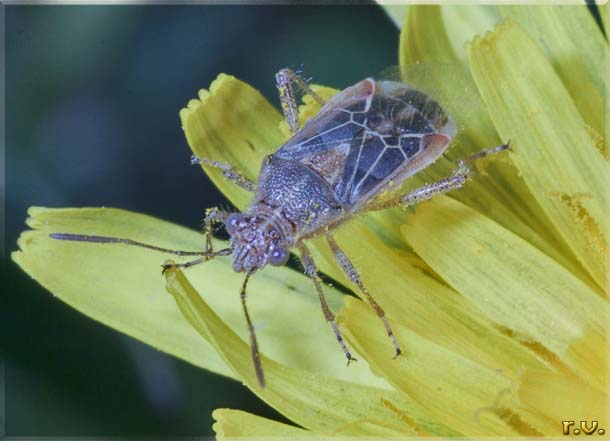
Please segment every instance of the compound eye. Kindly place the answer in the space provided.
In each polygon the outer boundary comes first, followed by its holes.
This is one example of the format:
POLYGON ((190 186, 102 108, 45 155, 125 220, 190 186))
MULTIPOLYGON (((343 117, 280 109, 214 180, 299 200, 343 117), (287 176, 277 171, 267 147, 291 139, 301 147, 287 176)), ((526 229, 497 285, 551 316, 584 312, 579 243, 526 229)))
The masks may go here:
POLYGON ((269 263, 274 266, 278 266, 282 265, 286 263, 288 259, 288 254, 285 248, 281 247, 275 247, 271 254, 269 258, 269 263))
POLYGON ((232 235, 236 232, 242 219, 242 216, 238 213, 232 213, 227 219, 225 226, 226 229, 229 234, 232 235))

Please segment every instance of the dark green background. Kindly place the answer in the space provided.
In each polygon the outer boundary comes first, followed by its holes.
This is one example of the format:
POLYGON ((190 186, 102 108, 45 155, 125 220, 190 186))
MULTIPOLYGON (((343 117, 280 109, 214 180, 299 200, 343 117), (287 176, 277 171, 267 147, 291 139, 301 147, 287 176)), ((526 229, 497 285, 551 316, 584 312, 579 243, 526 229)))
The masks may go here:
POLYGON ((211 435, 211 410, 220 407, 238 408, 271 418, 282 418, 238 383, 207 372, 159 352, 81 315, 55 298, 6 259, 15 245, 29 206, 114 206, 149 214, 198 229, 206 207, 227 203, 198 168, 189 165, 189 151, 179 124, 178 111, 220 72, 231 73, 255 86, 278 107, 273 77, 278 68, 303 66, 304 73, 320 83, 342 88, 397 63, 398 31, 377 6, 165 6, 9 6, 5 7, 6 67, 6 237, 2 287, 0 297, 0 347, 6 370, 6 434, 12 436, 70 436, 103 435, 148 436, 211 435))

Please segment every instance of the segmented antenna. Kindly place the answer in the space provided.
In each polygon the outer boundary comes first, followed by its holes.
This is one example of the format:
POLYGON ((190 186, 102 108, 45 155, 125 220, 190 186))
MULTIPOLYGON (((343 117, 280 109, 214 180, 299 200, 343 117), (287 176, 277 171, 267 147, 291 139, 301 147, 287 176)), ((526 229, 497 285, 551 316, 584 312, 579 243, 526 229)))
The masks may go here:
POLYGON ((259 349, 255 333, 246 304, 246 290, 248 281, 252 273, 247 272, 240 292, 240 296, 250 336, 250 342, 252 357, 258 382, 261 388, 265 388, 265 380, 261 362, 259 349))
POLYGON ((194 251, 174 250, 147 244, 129 239, 123 238, 105 236, 89 235, 66 233, 52 233, 48 235, 53 239, 68 241, 72 241, 89 242, 107 244, 123 244, 132 246, 136 246, 161 252, 182 256, 195 256, 212 257, 228 255, 233 251, 229 248, 228 248, 212 253, 200 251, 194 251))

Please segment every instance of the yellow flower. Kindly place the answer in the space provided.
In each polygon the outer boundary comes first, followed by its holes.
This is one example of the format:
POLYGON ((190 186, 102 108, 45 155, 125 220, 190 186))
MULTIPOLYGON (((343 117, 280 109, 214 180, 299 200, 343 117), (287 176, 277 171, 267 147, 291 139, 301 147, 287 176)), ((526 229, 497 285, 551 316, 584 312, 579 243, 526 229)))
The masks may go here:
MULTIPOLYGON (((435 62, 462 63, 473 74, 469 84, 444 81, 437 86, 449 94, 457 87, 475 88, 483 100, 468 102, 468 118, 452 154, 457 158, 511 139, 511 153, 478 164, 480 173, 465 188, 423 204, 411 215, 397 209, 365 216, 338 232, 337 240, 358 265, 364 281, 388 315, 405 355, 392 361, 393 350, 371 308, 361 300, 327 289, 332 309, 340 311, 339 322, 359 361, 348 367, 320 310, 310 279, 287 268, 266 269, 251 280, 249 305, 257 330, 267 382, 264 390, 257 386, 238 297, 241 277, 232 272, 229 258, 219 258, 186 271, 167 271, 167 289, 174 299, 164 293, 158 253, 134 247, 54 241, 47 235, 58 232, 124 237, 169 248, 192 249, 204 243, 201 234, 142 215, 111 209, 30 209, 28 224, 34 230, 23 233, 13 259, 54 294, 88 315, 152 345, 212 371, 238 379, 269 404, 303 428, 296 428, 235 410, 217 409, 215 429, 219 436, 343 437, 458 436, 560 436, 563 420, 598 421, 598 429, 608 428, 607 335, 610 316, 608 305, 608 164, 605 140, 608 45, 584 6, 470 7, 409 6, 401 37, 400 63, 435 62)), ((189 144, 197 156, 228 162, 255 179, 262 157, 281 145, 289 134, 280 114, 258 92, 233 77, 221 74, 208 91, 204 90, 180 114, 189 144)), ((228 183, 214 170, 205 171, 240 210, 249 202, 248 194, 228 183)), ((323 244, 316 243, 316 259, 324 273, 350 287, 323 244)), ((446 175, 452 166, 446 161, 434 165, 428 178, 446 175)), ((307 100, 300 112, 303 120, 316 112, 316 104, 307 100)), ((318 86, 316 92, 328 96, 336 91, 318 86)))

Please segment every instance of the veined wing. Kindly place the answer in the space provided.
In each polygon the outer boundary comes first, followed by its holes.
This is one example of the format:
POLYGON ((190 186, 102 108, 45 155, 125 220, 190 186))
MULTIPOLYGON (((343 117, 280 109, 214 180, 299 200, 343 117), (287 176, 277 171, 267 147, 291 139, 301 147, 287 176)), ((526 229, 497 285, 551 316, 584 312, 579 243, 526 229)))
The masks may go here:
POLYGON ((446 149, 455 132, 455 126, 442 107, 427 95, 398 81, 376 81, 368 78, 341 92, 330 100, 315 118, 311 120, 286 144, 276 152, 277 156, 302 162, 323 176, 332 188, 338 201, 348 208, 360 207, 380 192, 383 185, 393 180, 396 185, 409 176, 430 164, 446 149))
POLYGON ((310 158, 321 154, 330 153, 334 150, 346 150, 353 140, 362 129, 362 117, 358 116, 364 114, 369 106, 371 97, 374 92, 374 80, 367 79, 343 90, 329 100, 315 117, 307 122, 289 141, 276 151, 274 155, 281 158, 299 161, 306 161, 310 158))

